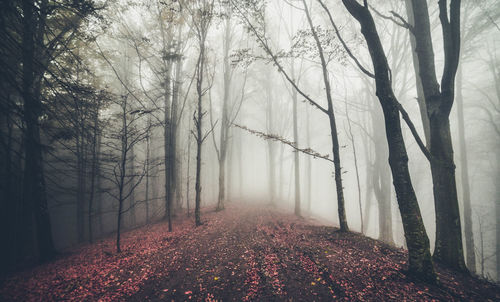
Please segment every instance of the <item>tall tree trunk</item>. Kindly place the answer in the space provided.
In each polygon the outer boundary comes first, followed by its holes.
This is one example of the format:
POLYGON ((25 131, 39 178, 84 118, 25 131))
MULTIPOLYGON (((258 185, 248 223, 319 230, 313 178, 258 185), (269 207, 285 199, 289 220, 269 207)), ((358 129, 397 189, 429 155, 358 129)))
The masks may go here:
POLYGON ((243 198, 243 185, 244 181, 243 176, 244 176, 243 171, 243 138, 240 131, 237 137, 237 141, 238 143, 237 147, 238 153, 238 170, 239 174, 238 177, 239 185, 238 183, 239 193, 239 197, 241 201, 243 198))
POLYGON ((148 116, 148 133, 146 139, 146 171, 145 179, 146 177, 145 190, 145 204, 146 216, 145 220, 146 224, 148 224, 150 219, 150 193, 149 195, 150 189, 149 181, 150 175, 150 169, 151 163, 150 163, 151 135, 151 116, 148 116))
MULTIPOLYGON (((387 147, 380 143, 383 139, 383 135, 381 131, 374 130, 375 152, 375 160, 374 167, 371 172, 372 176, 372 185, 378 205, 379 221, 379 239, 389 244, 394 244, 392 225, 391 196, 391 175, 390 168, 384 163, 388 156, 388 152, 387 147)), ((376 111, 375 107, 370 111, 373 130, 374 129, 383 129, 384 126, 380 119, 379 115, 376 111)))
POLYGON ((76 225, 77 239, 79 243, 84 242, 84 213, 85 191, 84 180, 85 176, 84 165, 85 158, 84 153, 84 148, 85 142, 82 140, 84 139, 83 128, 81 125, 82 121, 79 115, 76 122, 78 123, 77 127, 76 144, 77 170, 77 183, 76 206, 76 225))
POLYGON ((414 275, 434 283, 436 279, 430 252, 429 242, 409 173, 408 162, 408 157, 402 133, 399 111, 396 104, 397 100, 392 90, 388 63, 372 16, 367 6, 362 6, 355 0, 341 0, 350 14, 361 24, 361 32, 367 43, 375 73, 376 92, 383 110, 385 122, 386 135, 389 151, 389 162, 393 177, 393 181, 401 214, 409 255, 409 271, 414 275))
POLYGON ((462 87, 462 65, 459 64, 457 78, 457 97, 456 99, 457 103, 458 125, 458 131, 460 154, 460 160, 462 189, 462 193, 464 224, 464 229, 466 252, 466 263, 469 270, 476 272, 475 250, 472 219, 472 211, 469 179, 468 166, 467 151, 465 137, 465 129, 464 124, 465 122, 464 115, 462 87))
POLYGON ((448 17, 447 1, 442 0, 438 2, 439 6, 439 12, 443 33, 443 48, 445 55, 445 62, 441 85, 437 82, 428 9, 426 1, 411 1, 411 11, 407 11, 409 15, 413 14, 415 23, 413 34, 415 38, 415 46, 414 50, 418 56, 419 74, 422 84, 430 128, 430 142, 431 168, 436 216, 436 235, 434 255, 434 259, 452 268, 460 270, 466 270, 463 254, 462 234, 455 174, 455 166, 453 156, 453 148, 450 128, 449 117, 454 100, 455 78, 459 60, 460 46, 460 0, 451 0, 450 8, 448 17))
POLYGON ((130 175, 129 185, 127 191, 131 192, 128 198, 128 216, 129 220, 128 227, 130 228, 134 228, 136 224, 136 217, 135 204, 136 206, 135 193, 133 187, 134 187, 135 171, 135 148, 132 144, 128 153, 129 156, 127 160, 128 168, 130 175))
POLYGON ((284 183, 286 178, 284 174, 284 161, 285 163, 284 156, 284 150, 285 146, 283 144, 279 144, 279 152, 278 156, 279 156, 278 162, 279 166, 278 171, 278 177, 279 181, 276 194, 277 198, 280 200, 286 199, 283 192, 284 183))
MULTIPOLYGON (((417 95, 417 100, 419 107, 422 124, 424 130, 424 134, 427 145, 429 147, 430 139, 430 129, 429 118, 427 114, 427 107, 424 94, 422 83, 420 76, 419 58, 415 50, 416 48, 416 43, 414 35, 410 32, 409 32, 412 57, 415 74, 416 89, 417 95)), ((412 12, 411 3, 412 0, 405 0, 407 15, 408 23, 413 26, 415 23, 414 16, 412 12)))
POLYGON ((362 207, 361 192, 360 181, 358 165, 358 161, 355 142, 354 137, 352 130, 351 121, 349 114, 347 105, 347 101, 345 102, 346 108, 346 116, 348 124, 348 136, 352 146, 353 152, 355 171, 357 188, 358 198, 358 202, 360 217, 361 232, 363 235, 364 231, 363 209, 362 207))
MULTIPOLYGON (((234 150, 234 141, 235 140, 231 139, 228 145, 228 160, 226 168, 227 177, 226 180, 226 198, 229 202, 232 200, 233 196, 233 172, 234 150)), ((228 134, 227 132, 228 137, 232 137, 231 129, 230 127, 228 132, 228 134)))
POLYGON ((188 157, 187 161, 186 184, 186 197, 187 213, 188 218, 190 215, 190 169, 191 149, 191 137, 189 133, 188 136, 188 146, 187 157, 188 157))
POLYGON ((122 121, 121 150, 119 175, 118 184, 118 188, 119 192, 118 198, 119 206, 117 216, 116 250, 118 254, 121 252, 121 247, 120 243, 121 237, 121 229, 122 223, 123 207, 125 200, 124 192, 126 180, 127 170, 127 161, 128 139, 129 134, 127 120, 127 99, 126 95, 123 99, 122 110, 122 121))
POLYGON ((120 187, 119 196, 119 205, 117 219, 117 224, 116 243, 116 249, 117 253, 120 253, 121 251, 121 242, 120 244, 121 236, 122 214, 123 208, 123 202, 124 204, 123 195, 123 189, 124 188, 120 187))
MULTIPOLYGON (((497 281, 500 281, 500 219, 497 218, 500 217, 500 186, 496 185, 496 194, 494 200, 495 213, 495 217, 497 217, 495 225, 496 245, 495 253, 496 255, 496 271, 497 281)), ((496 180, 497 185, 500 181, 500 153, 497 151, 496 156, 497 167, 496 180)))
POLYGON ((171 129, 172 125, 171 114, 171 70, 172 64, 170 61, 165 64, 166 66, 166 74, 164 86, 165 91, 164 100, 164 163, 165 169, 164 167, 165 185, 164 183, 165 191, 165 216, 168 221, 168 231, 171 232, 172 230, 172 215, 171 211, 172 201, 172 185, 171 178, 172 174, 171 167, 171 154, 172 156, 171 147, 171 129))
MULTIPOLYGON (((179 167, 180 163, 177 158, 177 154, 178 150, 177 145, 178 125, 179 119, 179 101, 181 90, 182 59, 178 58, 175 63, 175 79, 173 85, 172 108, 171 117, 170 156, 171 173, 172 199, 175 194, 175 207, 177 211, 182 207, 180 195, 181 186, 179 184, 179 179, 178 178, 180 171, 179 167)), ((181 49, 180 38, 181 40, 182 27, 179 25, 177 40, 176 55, 180 53, 181 49)))
POLYGON ((220 129, 220 136, 219 165, 219 185, 217 210, 224 210, 225 192, 225 176, 228 141, 229 122, 228 111, 230 95, 231 82, 231 70, 229 53, 231 45, 231 14, 228 9, 228 15, 226 16, 223 51, 224 55, 223 63, 224 69, 224 80, 223 84, 224 86, 222 110, 222 117, 220 129))
POLYGON ((92 243, 93 239, 92 219, 94 214, 93 210, 94 202, 95 191, 96 185, 96 174, 98 173, 99 157, 98 151, 100 149, 98 145, 100 142, 98 138, 99 136, 99 120, 100 100, 98 100, 98 103, 94 113, 94 121, 92 137, 92 160, 91 164, 90 187, 90 192, 88 203, 88 230, 89 242, 92 243))
MULTIPOLYGON (((301 210, 300 175, 300 169, 299 152, 294 152, 294 173, 295 187, 294 185, 295 191, 295 205, 294 212, 296 216, 301 216, 301 210)), ((297 148, 299 147, 298 136, 298 117, 297 115, 298 97, 296 89, 292 89, 293 107, 293 132, 294 142, 297 148)), ((292 69, 293 67, 293 59, 292 61, 292 69)))
MULTIPOLYGON (((269 181, 269 196, 271 205, 275 205, 276 201, 276 180, 275 147, 275 143, 271 140, 267 140, 268 150, 268 159, 269 181)), ((271 84, 271 78, 266 83, 266 94, 267 102, 266 119, 267 129, 268 133, 274 133, 274 109, 272 97, 271 84)))
MULTIPOLYGON (((311 156, 307 156, 306 163, 306 174, 307 184, 306 193, 307 207, 307 211, 310 212, 311 211, 312 197, 311 191, 312 189, 312 179, 311 175, 312 169, 312 165, 311 156)), ((309 148, 311 147, 311 139, 310 118, 310 108, 308 105, 306 108, 306 143, 309 148)))
MULTIPOLYGON (((0 195, 0 219, 1 235, 0 240, 5 243, 3 248, 0 251, 0 272, 7 272, 14 268, 16 247, 15 234, 17 215, 16 206, 19 202, 15 193, 16 175, 17 170, 14 159, 16 156, 14 148, 13 125, 12 119, 9 115, 9 111, 0 112, 0 195)), ((7 95, 7 101, 5 105, 11 107, 10 95, 7 95)), ((4 87, 2 82, 2 87, 4 87)))
POLYGON ((327 114, 329 118, 332 143, 332 149, 334 165, 334 170, 338 208, 338 214, 340 227, 340 231, 345 232, 349 231, 349 229, 346 217, 344 196, 342 180, 341 164, 339 148, 339 144, 337 128, 335 115, 333 107, 333 102, 331 94, 331 90, 327 65, 322 46, 311 18, 310 13, 305 0, 302 0, 307 19, 318 50, 321 62, 322 72, 328 106, 327 114))
MULTIPOLYGON (((53 241, 48 207, 47 202, 45 182, 43 168, 42 145, 40 137, 39 118, 41 113, 40 87, 43 70, 35 64, 41 62, 35 58, 35 27, 37 14, 32 10, 35 6, 33 0, 22 0, 23 15, 22 52, 22 91, 25 129, 24 133, 25 137, 24 148, 25 158, 23 188, 23 204, 22 208, 23 218, 19 228, 22 233, 21 240, 22 244, 20 257, 35 260, 45 261, 53 257, 55 251, 53 241)), ((40 12, 40 18, 44 18, 46 1, 42 1, 40 12)), ((44 23, 39 19, 38 27, 45 27, 44 23)))
POLYGON ((206 36, 202 32, 200 39, 200 51, 197 68, 197 109, 195 122, 196 124, 196 138, 197 146, 196 167, 195 192, 195 225, 198 226, 202 224, 201 219, 200 213, 201 201, 201 175, 202 145, 204 138, 202 135, 202 119, 204 115, 202 106, 203 90, 203 79, 205 63, 205 41, 206 36))
MULTIPOLYGON (((101 166, 100 161, 98 156, 98 160, 96 165, 96 169, 95 184, 96 182, 95 202, 98 206, 98 211, 99 231, 99 235, 102 236, 104 232, 103 211, 102 191, 101 182, 101 166)), ((99 132, 97 142, 97 151, 96 149, 97 154, 100 154, 101 150, 102 135, 99 132)))

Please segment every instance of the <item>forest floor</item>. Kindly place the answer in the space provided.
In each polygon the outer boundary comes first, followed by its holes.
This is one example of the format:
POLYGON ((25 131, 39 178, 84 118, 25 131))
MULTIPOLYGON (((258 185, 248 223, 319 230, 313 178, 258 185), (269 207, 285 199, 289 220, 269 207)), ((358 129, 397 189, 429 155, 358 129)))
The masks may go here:
POLYGON ((196 228, 191 218, 178 218, 174 224, 174 231, 169 233, 166 223, 160 223, 124 233, 122 254, 115 254, 113 236, 94 244, 79 247, 51 262, 26 271, 16 273, 0 280, 0 301, 123 301, 183 301, 187 300, 202 301, 321 301, 325 300, 364 301, 500 301, 500 286, 438 267, 440 283, 436 286, 414 280, 405 274, 407 254, 403 251, 354 233, 340 233, 335 228, 323 226, 316 221, 302 218, 265 206, 259 208, 231 204, 222 212, 204 212, 202 216, 204 224, 196 228))

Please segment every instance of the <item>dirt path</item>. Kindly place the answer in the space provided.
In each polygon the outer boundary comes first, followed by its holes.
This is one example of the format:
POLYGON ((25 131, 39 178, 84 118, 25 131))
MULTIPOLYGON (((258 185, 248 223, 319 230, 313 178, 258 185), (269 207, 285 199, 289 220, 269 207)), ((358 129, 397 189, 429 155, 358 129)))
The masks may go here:
POLYGON ((232 206, 221 213, 212 213, 205 217, 207 222, 195 237, 183 238, 176 242, 177 257, 172 257, 173 249, 162 251, 157 255, 163 258, 163 266, 157 267, 156 272, 160 277, 145 283, 131 299, 137 301, 203 300, 242 301, 254 300, 263 301, 280 301, 284 300, 303 301, 342 300, 380 301, 425 300, 435 299, 448 301, 465 299, 478 300, 500 298, 498 288, 484 288, 482 282, 473 282, 468 285, 469 290, 456 285, 461 282, 450 273, 442 272, 441 278, 445 286, 433 287, 408 279, 404 272, 406 257, 404 252, 384 245, 379 242, 353 234, 340 234, 333 228, 316 225, 310 220, 298 218, 290 214, 282 214, 271 208, 245 208, 232 206))
POLYGON ((0 301, 172 301, 329 301, 333 300, 354 301, 431 301, 500 301, 500 288, 485 282, 439 268, 441 286, 432 286, 410 279, 405 275, 406 255, 404 251, 389 247, 377 241, 353 233, 344 234, 331 227, 322 226, 311 220, 305 219, 268 207, 248 207, 233 204, 221 212, 203 213, 204 226, 195 228, 190 217, 177 220, 172 233, 166 232, 166 225, 162 223, 129 232, 124 235, 123 252, 119 254, 112 252, 114 243, 112 238, 76 250, 71 254, 53 262, 0 280, 0 301))

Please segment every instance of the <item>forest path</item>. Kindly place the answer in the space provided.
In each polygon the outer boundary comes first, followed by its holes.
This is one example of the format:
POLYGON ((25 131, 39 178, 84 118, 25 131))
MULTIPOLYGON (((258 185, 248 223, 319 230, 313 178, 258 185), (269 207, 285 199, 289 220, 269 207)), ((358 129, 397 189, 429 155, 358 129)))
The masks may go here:
MULTIPOLYGON (((176 245, 182 246, 182 249, 168 248, 157 254, 165 260, 154 270, 163 277, 149 281, 132 299, 137 301, 150 300, 169 300, 173 299, 177 301, 189 299, 202 300, 261 300, 270 301, 291 298, 309 301, 315 296, 333 298, 343 296, 342 291, 330 278, 328 270, 317 265, 315 259, 324 259, 327 251, 312 248, 318 238, 310 237, 313 227, 304 220, 289 214, 278 214, 276 210, 268 207, 258 208, 248 208, 231 206, 222 212, 209 214, 205 219, 206 223, 200 227, 195 237, 187 236, 176 241, 176 245)), ((333 228, 324 228, 325 232, 332 232, 333 228)))
POLYGON ((113 236, 94 244, 77 247, 70 253, 50 263, 0 279, 0 301, 201 301, 329 301, 333 300, 356 301, 429 301, 434 299, 444 301, 500 301, 500 287, 458 273, 438 268, 441 286, 431 286, 407 277, 404 272, 407 254, 402 250, 393 248, 378 241, 353 233, 340 233, 335 228, 323 226, 313 220, 297 217, 289 212, 267 206, 248 206, 232 203, 223 211, 218 212, 210 211, 202 213, 203 225, 195 228, 192 217, 183 215, 175 220, 173 232, 168 232, 164 222, 123 233, 123 253, 115 254, 113 236))
POLYGON ((240 205, 231 205, 222 212, 212 212, 204 215, 205 224, 192 233, 179 237, 173 246, 160 251, 157 255, 160 259, 154 273, 157 277, 145 282, 139 291, 130 298, 135 301, 183 301, 187 300, 204 301, 329 301, 334 300, 357 301, 380 301, 429 300, 436 299, 445 301, 462 300, 482 300, 489 296, 492 300, 500 298, 499 288, 483 288, 481 282, 470 282, 465 288, 453 275, 444 271, 440 275, 444 285, 439 288, 409 279, 404 272, 406 265, 406 252, 353 233, 344 234, 331 227, 322 226, 313 220, 301 218, 268 206, 256 207, 247 207, 240 205))

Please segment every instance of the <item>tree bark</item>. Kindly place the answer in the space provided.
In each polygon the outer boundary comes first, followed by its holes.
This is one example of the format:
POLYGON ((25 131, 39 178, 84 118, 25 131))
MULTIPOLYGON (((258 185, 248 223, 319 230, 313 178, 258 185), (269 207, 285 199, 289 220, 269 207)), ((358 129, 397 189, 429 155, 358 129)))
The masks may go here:
POLYGON ((389 162, 393 177, 393 181, 401 214, 409 255, 409 270, 411 274, 431 282, 435 282, 436 278, 430 253, 429 242, 411 180, 408 167, 408 157, 402 133, 399 113, 396 103, 397 101, 392 90, 387 59, 384 51, 372 16, 367 5, 363 6, 354 0, 341 0, 349 13, 361 24, 361 32, 367 43, 375 73, 376 91, 384 114, 386 133, 389 151, 389 162))
MULTIPOLYGON (((20 240, 22 245, 20 257, 39 261, 45 261, 51 259, 55 252, 52 235, 47 200, 43 166, 42 145, 40 137, 39 118, 41 114, 40 86, 43 70, 34 63, 39 62, 36 57, 36 45, 41 43, 40 36, 35 40, 36 17, 37 13, 32 10, 35 6, 33 0, 22 0, 23 13, 22 56, 23 65, 22 70, 22 91, 25 129, 24 133, 25 137, 25 158, 23 186, 23 204, 22 209, 23 217, 20 229, 23 235, 20 240)), ((43 32, 45 25, 42 20, 45 16, 46 1, 42 1, 38 25, 43 32)))
MULTIPOLYGON (((412 57, 415 74, 415 79, 417 96, 417 100, 419 107, 422 124, 424 130, 424 134, 427 146, 429 147, 430 139, 430 131, 429 118, 427 114, 427 107, 423 90, 422 82, 420 76, 419 58, 415 50, 416 48, 416 43, 414 35, 409 31, 410 40, 410 44, 412 49, 412 57)), ((413 26, 415 25, 414 16, 412 12, 411 3, 412 0, 405 0, 405 2, 407 13, 408 23, 413 26)))
POLYGON ((430 140, 431 168, 436 216, 436 236, 434 254, 434 259, 452 268, 460 270, 466 270, 463 253, 461 224, 455 175, 455 166, 453 156, 453 148, 450 128, 449 117, 454 100, 455 78, 459 61, 460 45, 460 0, 451 0, 449 16, 446 0, 439 0, 439 12, 443 33, 443 47, 445 55, 445 61, 440 90, 436 75, 428 8, 426 1, 417 1, 411 0, 411 9, 408 13, 414 16, 415 25, 412 32, 415 38, 415 51, 418 57, 419 74, 422 84, 430 128, 430 140))
MULTIPOLYGON (((496 193, 494 201, 495 213, 496 217, 497 217, 495 225, 496 245, 495 254, 496 252, 496 269, 497 281, 500 280, 500 219, 497 218, 500 217, 500 186, 496 185, 496 193)), ((500 181, 500 153, 496 152, 497 164, 497 174, 496 172, 497 185, 500 181)))

